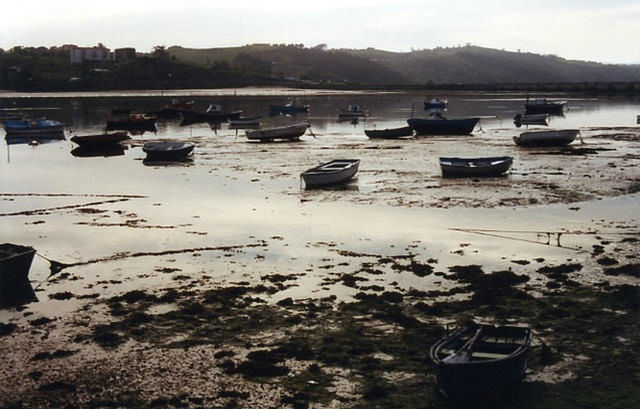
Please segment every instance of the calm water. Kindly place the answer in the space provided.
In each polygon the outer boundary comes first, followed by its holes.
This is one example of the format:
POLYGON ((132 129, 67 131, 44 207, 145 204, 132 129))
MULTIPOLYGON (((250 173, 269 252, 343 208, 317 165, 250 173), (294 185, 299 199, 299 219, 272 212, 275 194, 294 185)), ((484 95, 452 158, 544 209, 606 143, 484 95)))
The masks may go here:
MULTIPOLYGON (((69 269, 81 280, 44 284, 45 294, 65 290, 89 294, 104 278, 121 282, 110 291, 172 285, 171 276, 153 272, 168 266, 179 268, 184 275, 212 275, 216 284, 258 279, 262 273, 303 273, 297 287, 278 294, 276 298, 334 294, 349 296, 354 289, 320 284, 327 271, 320 266, 347 263, 336 272, 350 272, 361 263, 335 250, 380 254, 417 254, 420 259, 436 258, 440 271, 453 264, 482 264, 494 269, 512 267, 511 259, 544 257, 548 260, 566 260, 582 254, 566 247, 589 249, 594 242, 591 236, 566 237, 563 248, 452 231, 452 227, 545 231, 597 229, 615 231, 617 226, 636 227, 637 195, 568 205, 562 203, 545 205, 546 195, 533 206, 507 206, 491 200, 536 194, 538 187, 525 184, 536 168, 581 166, 573 175, 607 164, 562 157, 544 159, 518 151, 510 138, 519 133, 511 118, 522 109, 524 99, 518 95, 449 96, 448 117, 482 116, 481 129, 471 137, 372 142, 365 137, 363 129, 404 126, 413 109, 415 117, 425 116, 423 94, 333 93, 262 90, 251 92, 240 90, 205 96, 191 91, 197 110, 218 102, 227 110, 243 110, 246 116, 264 115, 263 127, 309 119, 315 137, 307 133, 301 143, 247 144, 242 131, 203 124, 180 127, 180 120, 159 120, 156 133, 134 134, 132 144, 114 156, 73 157, 74 144, 67 140, 31 146, 25 144, 7 145, 3 138, 0 165, 0 229, 3 241, 30 244, 47 257, 69 263, 106 257, 125 252, 160 252, 185 248, 183 253, 118 259, 69 269), (513 154, 520 161, 509 178, 493 183, 467 186, 441 180, 436 156, 446 153, 473 155, 513 154), (358 178, 345 189, 307 192, 300 189, 298 174, 321 161, 341 156, 359 157, 363 160, 358 178), (197 143, 192 161, 174 165, 144 165, 141 143, 153 139, 188 140, 197 143), (311 106, 311 114, 292 117, 268 117, 267 104, 286 101, 292 95, 311 106), (371 116, 356 123, 338 120, 337 109, 355 103, 371 111, 371 116), (214 250, 190 250, 199 248, 247 244, 261 247, 245 247, 232 254, 214 250)), ((7 93, 0 103, 65 123, 65 136, 101 132, 113 106, 143 111, 157 110, 168 97, 144 93, 125 96, 111 94, 107 96, 81 95, 20 98, 7 93)), ((571 99, 565 117, 552 117, 550 128, 580 128, 589 140, 593 127, 635 127, 639 101, 619 99, 571 99)), ((423 279, 393 273, 379 278, 381 284, 397 282, 400 287, 429 288, 442 285, 434 275, 423 279)), ((48 274, 48 264, 37 258, 31 272, 32 280, 41 281, 48 274)), ((73 305, 40 297, 42 302, 29 308, 46 310, 54 303, 59 314, 73 305)), ((622 156, 638 148, 619 142, 605 142, 622 156)), ((542 183, 572 183, 568 175, 541 176, 542 183)), ((534 233, 515 237, 544 242, 534 233)), ((589 189, 589 184, 577 184, 576 191, 589 189)), ((637 158, 628 168, 637 174, 637 158)))

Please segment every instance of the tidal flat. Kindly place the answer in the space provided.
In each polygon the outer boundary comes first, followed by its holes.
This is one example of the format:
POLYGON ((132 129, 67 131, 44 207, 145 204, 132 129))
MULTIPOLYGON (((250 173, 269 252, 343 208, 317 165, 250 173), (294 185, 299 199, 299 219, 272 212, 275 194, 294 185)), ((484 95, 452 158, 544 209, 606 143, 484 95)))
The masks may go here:
MULTIPOLYGON (((411 115, 426 116, 419 108, 425 95, 397 93, 302 93, 290 91, 266 90, 246 94, 192 95, 198 105, 221 100, 225 107, 265 116, 263 127, 309 119, 312 130, 296 143, 247 143, 243 131, 205 124, 181 127, 176 120, 158 121, 157 132, 137 135, 117 155, 75 156, 72 142, 6 145, 0 166, 0 230, 4 241, 31 245, 43 256, 65 267, 54 271, 47 260, 36 256, 29 275, 39 301, 0 311, 0 408, 161 408, 630 408, 640 402, 640 267, 638 209, 640 186, 640 129, 635 123, 638 100, 572 98, 564 117, 551 117, 551 128, 579 128, 581 139, 564 148, 518 148, 511 139, 527 128, 516 128, 510 119, 522 108, 523 95, 450 95, 448 116, 482 115, 481 128, 464 137, 413 137, 407 140, 377 141, 364 137, 364 129, 399 127, 411 115), (521 384, 487 401, 448 401, 438 393, 428 348, 451 329, 467 320, 528 325, 534 332, 527 373, 521 384), (438 156, 492 156, 513 155, 512 172, 500 178, 442 179, 438 165, 438 156), (343 188, 303 190, 298 175, 311 166, 335 158, 360 158, 359 176, 343 188), (154 139, 191 141, 197 145, 190 161, 170 164, 145 163, 141 144, 154 139), (267 103, 295 96, 311 105, 311 114, 300 117, 269 117, 263 112, 267 103), (373 115, 354 123, 337 120, 337 108, 358 102, 373 115)), ((67 137, 99 131, 113 106, 156 110, 166 98, 145 94, 122 96, 6 97, 4 101, 65 122, 67 137)))

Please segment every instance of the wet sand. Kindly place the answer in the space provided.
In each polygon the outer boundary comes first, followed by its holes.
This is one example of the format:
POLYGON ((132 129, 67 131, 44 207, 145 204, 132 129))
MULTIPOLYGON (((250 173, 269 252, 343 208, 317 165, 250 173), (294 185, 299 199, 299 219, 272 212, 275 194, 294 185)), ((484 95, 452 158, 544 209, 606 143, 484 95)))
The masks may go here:
POLYGON ((469 137, 376 141, 322 127, 299 143, 249 144, 232 131, 197 128, 186 138, 198 144, 192 162, 171 166, 143 164, 138 138, 122 158, 77 158, 69 167, 70 143, 12 147, 10 164, 3 163, 0 224, 11 242, 31 243, 41 254, 68 266, 51 278, 48 262, 37 257, 30 273, 39 301, 17 309, 0 310, 0 351, 6 360, 0 371, 0 408, 72 407, 189 407, 295 408, 400 407, 469 407, 467 403, 453 404, 438 395, 427 349, 446 332, 445 326, 473 318, 481 322, 529 324, 535 333, 525 382, 497 400, 473 405, 497 408, 632 407, 639 400, 637 380, 628 370, 637 366, 640 274, 637 208, 640 176, 637 128, 586 127, 580 130, 585 144, 576 141, 570 148, 518 149, 510 139, 515 129, 495 124, 469 137), (486 179, 441 179, 437 156, 475 156, 480 150, 515 156, 510 176, 486 179), (301 191, 298 173, 325 159, 357 156, 363 162, 357 179, 344 189, 301 191), (35 170, 30 154, 41 163, 35 170))

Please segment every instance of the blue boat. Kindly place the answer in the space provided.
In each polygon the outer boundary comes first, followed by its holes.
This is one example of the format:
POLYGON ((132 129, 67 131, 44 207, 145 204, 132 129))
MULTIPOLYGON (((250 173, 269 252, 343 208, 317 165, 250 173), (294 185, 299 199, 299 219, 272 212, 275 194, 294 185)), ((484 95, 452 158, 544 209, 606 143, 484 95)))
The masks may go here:
POLYGON ((6 138, 9 138, 13 136, 29 136, 40 135, 63 134, 63 124, 55 120, 37 119, 33 120, 9 120, 4 122, 4 126, 6 133, 6 138))
POLYGON ((472 133, 480 118, 477 118, 447 119, 442 117, 438 117, 431 119, 422 119, 414 118, 407 120, 407 122, 411 128, 415 131, 417 135, 464 135, 472 133))

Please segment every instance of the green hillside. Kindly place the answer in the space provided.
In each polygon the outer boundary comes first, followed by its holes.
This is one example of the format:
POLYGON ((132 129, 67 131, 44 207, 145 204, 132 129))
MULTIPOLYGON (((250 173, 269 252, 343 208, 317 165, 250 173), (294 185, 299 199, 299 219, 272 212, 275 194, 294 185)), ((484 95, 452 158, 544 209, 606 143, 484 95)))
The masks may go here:
POLYGON ((170 47, 166 50, 178 61, 186 62, 208 67, 223 66, 241 70, 254 71, 271 75, 273 78, 331 82, 347 82, 357 84, 404 84, 408 82, 402 75, 390 68, 354 54, 335 50, 327 50, 321 46, 306 49, 302 44, 278 45, 254 44, 240 47, 215 48, 207 49, 193 49, 176 46, 170 47))
POLYGON ((389 52, 373 49, 340 51, 368 59, 396 71, 413 84, 447 84, 464 83, 468 84, 499 83, 571 82, 617 82, 640 81, 640 65, 613 65, 590 62, 567 60, 556 56, 504 51, 474 46, 440 48, 402 53, 389 52))

